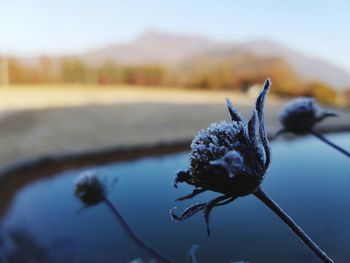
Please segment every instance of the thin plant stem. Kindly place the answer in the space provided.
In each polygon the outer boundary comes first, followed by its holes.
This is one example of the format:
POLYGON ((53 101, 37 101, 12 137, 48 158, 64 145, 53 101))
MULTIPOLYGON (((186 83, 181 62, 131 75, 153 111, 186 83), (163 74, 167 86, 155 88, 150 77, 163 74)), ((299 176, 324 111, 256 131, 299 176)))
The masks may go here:
POLYGON ((282 208, 269 197, 266 194, 261 188, 257 188, 259 189, 253 194, 268 207, 285 223, 286 223, 289 228, 303 241, 305 245, 311 249, 323 262, 332 263, 334 262, 325 252, 321 250, 315 242, 304 232, 282 208))
POLYGON ((350 152, 349 152, 344 149, 333 143, 327 139, 322 135, 312 130, 311 129, 310 133, 325 143, 329 145, 345 155, 350 158, 350 152))
POLYGON ((148 252, 161 262, 168 263, 172 263, 171 261, 163 256, 153 249, 151 248, 147 245, 139 238, 134 233, 129 226, 126 221, 114 206, 110 201, 109 199, 105 197, 103 201, 108 207, 110 209, 117 219, 121 224, 127 233, 135 243, 148 252))

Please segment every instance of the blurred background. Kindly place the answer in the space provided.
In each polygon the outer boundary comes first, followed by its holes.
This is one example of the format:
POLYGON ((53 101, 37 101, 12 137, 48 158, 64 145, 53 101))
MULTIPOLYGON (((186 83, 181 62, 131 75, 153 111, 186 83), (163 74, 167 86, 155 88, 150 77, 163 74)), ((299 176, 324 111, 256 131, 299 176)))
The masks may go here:
MULTIPOLYGON (((43 154, 101 148, 113 145, 149 144, 161 141, 171 141, 192 138, 198 129, 207 127, 210 122, 227 118, 223 97, 230 97, 246 116, 250 116, 252 104, 265 78, 272 77, 273 85, 269 99, 267 120, 270 132, 278 129, 278 111, 285 101, 294 96, 312 96, 325 105, 338 108, 347 113, 350 105, 350 15, 350 4, 348 0, 299 2, 291 1, 194 1, 188 2, 178 1, 166 2, 158 0, 142 1, 81 1, 1 0, 0 8, 0 164, 43 154)), ((350 123, 348 118, 329 122, 328 126, 344 128, 345 123, 350 123)))

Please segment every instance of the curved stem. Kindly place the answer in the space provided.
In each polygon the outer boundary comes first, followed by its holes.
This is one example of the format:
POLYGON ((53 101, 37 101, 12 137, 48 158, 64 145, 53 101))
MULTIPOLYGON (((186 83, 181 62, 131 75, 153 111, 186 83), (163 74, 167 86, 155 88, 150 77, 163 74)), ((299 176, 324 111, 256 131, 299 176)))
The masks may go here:
POLYGON ((311 129, 310 134, 312 134, 313 135, 322 141, 334 148, 345 155, 350 158, 350 152, 349 152, 344 149, 343 149, 330 141, 327 139, 322 135, 312 130, 311 129))
POLYGON ((253 194, 261 201, 275 213, 283 222, 287 224, 290 229, 302 240, 306 246, 310 248, 323 262, 332 263, 334 262, 326 253, 321 250, 318 246, 288 215, 284 212, 282 208, 269 197, 266 194, 261 188, 257 188, 259 189, 253 194))
POLYGON ((194 244, 189 250, 187 254, 187 261, 190 263, 196 263, 198 262, 196 257, 196 253, 199 248, 199 245, 195 244, 194 244))
POLYGON ((162 262, 168 263, 172 263, 172 262, 147 245, 140 239, 136 236, 129 226, 126 221, 110 201, 109 199, 105 198, 104 197, 104 202, 113 213, 117 219, 121 224, 127 233, 132 239, 133 241, 156 258, 162 262))

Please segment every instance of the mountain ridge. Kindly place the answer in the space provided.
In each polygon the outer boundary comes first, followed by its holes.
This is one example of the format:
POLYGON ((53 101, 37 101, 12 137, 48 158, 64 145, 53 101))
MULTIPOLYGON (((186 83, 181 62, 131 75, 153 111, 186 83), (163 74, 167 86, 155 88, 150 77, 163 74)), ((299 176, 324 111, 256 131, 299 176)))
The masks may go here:
POLYGON ((108 62, 133 65, 142 64, 151 64, 178 65, 196 56, 214 52, 247 52, 263 57, 280 57, 286 61, 295 71, 299 75, 306 81, 319 80, 340 89, 346 87, 350 86, 350 73, 338 66, 324 60, 307 55, 277 43, 271 41, 261 40, 257 40, 240 43, 231 42, 217 41, 198 35, 174 34, 152 30, 146 32, 128 43, 110 45, 84 54, 80 57, 86 62, 92 64, 98 64, 108 62))
MULTIPOLYGON (((270 58, 279 58, 284 60, 303 81, 320 81, 330 85, 340 90, 350 87, 350 72, 338 66, 324 60, 303 54, 303 53, 275 42, 266 40, 254 40, 245 42, 221 41, 216 41, 205 36, 197 35, 165 33, 157 30, 149 30, 132 40, 126 43, 118 43, 109 45, 86 52, 64 56, 46 56, 53 60, 54 64, 58 65, 62 58, 77 58, 90 65, 94 66, 98 66, 105 63, 112 63, 122 65, 136 65, 151 64, 168 66, 178 68, 197 57, 210 56, 216 55, 221 58, 228 59, 235 53, 250 53, 263 59, 270 58)), ((30 66, 38 63, 39 57, 28 58, 22 57, 21 62, 30 66)))

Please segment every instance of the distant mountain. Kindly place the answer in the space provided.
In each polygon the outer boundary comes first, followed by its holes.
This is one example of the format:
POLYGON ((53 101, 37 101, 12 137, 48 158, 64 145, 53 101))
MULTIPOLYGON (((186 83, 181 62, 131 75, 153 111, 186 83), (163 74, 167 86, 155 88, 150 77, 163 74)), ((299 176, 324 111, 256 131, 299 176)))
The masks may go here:
POLYGON ((210 54, 211 57, 215 53, 222 57, 225 53, 229 57, 231 53, 248 52, 264 58, 280 58, 286 61, 293 70, 304 80, 320 80, 338 88, 342 88, 350 85, 350 73, 339 67, 331 64, 319 59, 313 58, 275 43, 266 41, 255 41, 243 43, 217 42, 201 36, 171 34, 154 31, 148 31, 130 43, 111 45, 85 54, 82 58, 87 62, 93 64, 98 64, 106 62, 113 62, 121 64, 154 64, 179 65, 200 55, 210 54))
POLYGON ((127 44, 113 45, 87 53, 84 57, 87 62, 100 64, 99 63, 108 61, 126 64, 147 64, 151 63, 160 64, 177 64, 195 55, 222 48, 223 44, 212 41, 203 37, 184 35, 176 35, 161 33, 154 31, 148 31, 132 42, 127 44))
POLYGON ((293 50, 287 48, 275 43, 266 41, 255 41, 253 42, 248 42, 237 46, 236 49, 245 50, 249 51, 257 55, 265 57, 269 57, 273 56, 282 58, 302 77, 306 80, 319 80, 330 84, 334 86, 339 88, 343 87, 350 86, 350 73, 339 67, 328 62, 305 55, 293 50))

